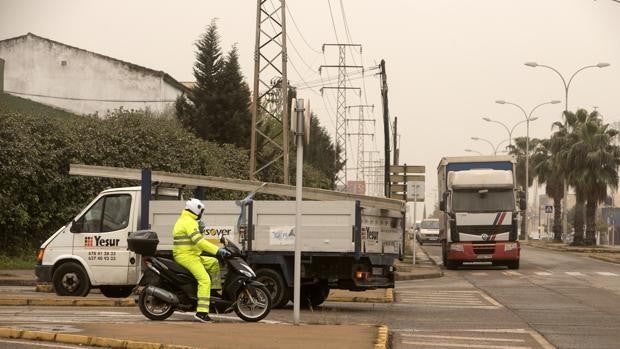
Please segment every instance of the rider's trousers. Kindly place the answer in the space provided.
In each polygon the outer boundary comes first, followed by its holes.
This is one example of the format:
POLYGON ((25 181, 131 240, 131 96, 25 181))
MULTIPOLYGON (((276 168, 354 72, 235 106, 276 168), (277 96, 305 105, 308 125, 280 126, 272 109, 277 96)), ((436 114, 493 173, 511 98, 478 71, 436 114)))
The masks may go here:
POLYGON ((190 271, 196 279, 198 283, 197 297, 198 299, 197 308, 196 312, 201 312, 208 313, 209 309, 210 295, 211 289, 221 289, 221 284, 219 263, 217 259, 212 257, 179 254, 175 256, 175 261, 190 271))

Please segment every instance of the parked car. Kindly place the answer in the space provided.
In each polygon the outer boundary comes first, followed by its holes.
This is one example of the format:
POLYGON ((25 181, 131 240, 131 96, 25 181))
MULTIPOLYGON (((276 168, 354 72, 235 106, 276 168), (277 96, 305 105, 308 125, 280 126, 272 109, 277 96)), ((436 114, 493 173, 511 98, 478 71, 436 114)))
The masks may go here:
POLYGON ((428 218, 430 219, 425 219, 420 223, 420 227, 416 234, 417 241, 421 244, 432 242, 439 243, 439 219, 432 219, 428 218))

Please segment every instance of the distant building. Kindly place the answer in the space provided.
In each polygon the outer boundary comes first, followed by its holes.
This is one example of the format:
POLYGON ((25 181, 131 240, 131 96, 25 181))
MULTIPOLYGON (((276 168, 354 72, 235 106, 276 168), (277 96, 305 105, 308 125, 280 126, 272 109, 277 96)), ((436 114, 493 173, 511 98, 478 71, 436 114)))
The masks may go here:
POLYGON ((107 111, 122 107, 126 109, 148 109, 160 112, 173 105, 177 97, 189 89, 164 72, 151 69, 68 45, 28 33, 29 34, 0 41, 0 59, 4 61, 4 73, 0 72, 0 77, 4 76, 3 86, 4 92, 81 114, 98 114, 103 117, 107 111))

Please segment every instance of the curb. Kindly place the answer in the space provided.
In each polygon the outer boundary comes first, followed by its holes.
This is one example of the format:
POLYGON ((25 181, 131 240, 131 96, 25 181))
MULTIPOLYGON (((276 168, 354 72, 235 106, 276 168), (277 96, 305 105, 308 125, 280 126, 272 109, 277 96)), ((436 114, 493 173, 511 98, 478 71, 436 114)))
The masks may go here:
POLYGON ((70 344, 83 345, 112 348, 125 349, 136 349, 140 348, 153 349, 198 349, 194 347, 185 346, 128 340, 91 336, 79 335, 60 333, 37 331, 20 330, 12 328, 0 327, 0 337, 5 338, 32 340, 70 344))
POLYGON ((136 305, 135 300, 131 298, 117 299, 67 299, 35 298, 31 299, 14 297, 15 298, 8 298, 4 297, 0 299, 0 306, 30 306, 28 305, 37 306, 91 306, 114 307, 128 307, 136 305))
POLYGON ((37 281, 33 280, 13 279, 0 279, 0 286, 35 286, 38 284, 37 281))
POLYGON ((590 254, 589 257, 590 258, 607 262, 618 264, 620 264, 620 259, 607 257, 605 256, 601 256, 594 254, 590 254))
POLYGON ((406 273, 408 272, 397 273, 396 276, 395 280, 399 281, 412 280, 421 279, 425 279, 438 278, 443 276, 444 274, 442 270, 441 271, 438 267, 432 268, 438 270, 435 270, 423 273, 406 273))
POLYGON ((385 325, 380 325, 382 326, 378 326, 378 331, 377 338, 374 345, 374 349, 387 349, 387 345, 389 333, 389 328, 385 325))

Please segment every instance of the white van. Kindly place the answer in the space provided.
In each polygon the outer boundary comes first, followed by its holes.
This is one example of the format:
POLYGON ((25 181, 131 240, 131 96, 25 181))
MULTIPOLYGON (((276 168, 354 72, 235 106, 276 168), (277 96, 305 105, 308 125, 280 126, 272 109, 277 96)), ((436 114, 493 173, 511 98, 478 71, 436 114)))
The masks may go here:
POLYGON ((425 243, 433 242, 434 243, 439 243, 439 220, 437 219, 428 218, 421 221, 420 226, 418 230, 416 235, 418 242, 422 245, 425 243))

